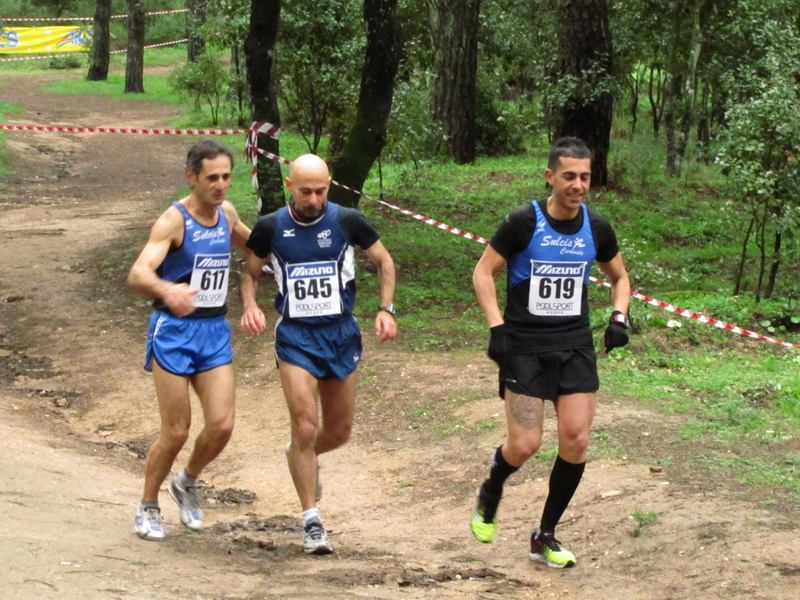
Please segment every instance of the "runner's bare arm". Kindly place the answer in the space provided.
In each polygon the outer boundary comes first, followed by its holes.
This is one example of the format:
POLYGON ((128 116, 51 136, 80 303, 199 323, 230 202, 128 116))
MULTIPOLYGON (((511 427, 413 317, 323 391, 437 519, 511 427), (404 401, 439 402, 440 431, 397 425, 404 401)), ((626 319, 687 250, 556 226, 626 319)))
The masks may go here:
POLYGON ((240 325, 243 331, 250 335, 255 336, 259 335, 266 327, 266 321, 264 313, 257 305, 257 298, 258 280, 261 275, 265 259, 260 258, 252 252, 248 250, 240 279, 240 293, 243 305, 243 313, 240 321, 240 325))
POLYGON ((250 228, 245 225, 241 220, 234 206, 228 201, 223 202, 223 209, 227 218, 231 232, 231 238, 233 245, 247 252, 246 243, 250 235, 250 228))
POLYGON ((178 284, 164 280, 157 275, 157 271, 171 247, 179 245, 182 241, 183 229, 183 218, 177 209, 171 207, 163 213, 152 227, 149 240, 132 266, 128 276, 128 285, 146 299, 161 298, 175 315, 181 317, 194 311, 194 298, 197 292, 184 283, 178 284))
POLYGON ((598 263, 601 269, 608 278, 611 285, 612 302, 613 310, 621 312, 627 316, 631 294, 631 288, 629 279, 621 253, 617 253, 617 255, 610 261, 606 263, 598 263))
MULTIPOLYGON (((377 268, 380 287, 380 306, 387 306, 393 304, 394 298, 396 278, 393 259, 380 241, 377 241, 365 251, 367 255, 377 268)), ((397 333, 397 325, 394 318, 390 313, 383 311, 378 311, 375 320, 375 331, 381 343, 395 338, 397 333)))
POLYGON ((496 287, 494 279, 495 275, 506 263, 506 259, 490 246, 488 245, 473 272, 473 283, 478 302, 484 313, 490 328, 505 323, 498 303, 496 287))

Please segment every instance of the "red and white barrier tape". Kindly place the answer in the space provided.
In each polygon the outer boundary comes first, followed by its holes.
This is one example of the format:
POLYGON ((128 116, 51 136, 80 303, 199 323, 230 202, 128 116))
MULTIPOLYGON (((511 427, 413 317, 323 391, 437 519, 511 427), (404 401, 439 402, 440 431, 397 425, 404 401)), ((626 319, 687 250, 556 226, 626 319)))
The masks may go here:
MULTIPOLYGON (((60 18, 2 18, 2 21, 7 22, 61 22, 84 21, 93 21, 95 17, 64 17, 60 18)), ((119 16, 113 16, 109 18, 115 18, 119 16)))
MULTIPOLYGON (((142 47, 145 49, 160 47, 172 45, 187 42, 190 40, 186 37, 185 39, 177 40, 169 42, 157 44, 149 45, 142 47)), ((108 54, 114 54, 127 53, 127 48, 122 50, 112 51, 108 54)))
MULTIPOLYGON (((177 9, 173 10, 167 10, 161 11, 145 12, 145 16, 167 14, 189 12, 189 9, 177 9)), ((113 15, 109 18, 115 19, 116 18, 126 18, 129 16, 126 14, 119 15, 113 15)))
POLYGON ((258 147, 258 138, 259 134, 265 134, 279 140, 280 129, 269 123, 263 122, 253 122, 246 138, 244 155, 251 160, 252 166, 252 184, 258 191, 257 165, 258 155, 260 154, 270 159, 291 166, 291 162, 278 156, 263 150, 258 147))
MULTIPOLYGON (((48 22, 93 21, 95 17, 64 17, 62 18, 3 18, 2 21, 11 22, 48 22)), ((174 10, 158 11, 150 12, 146 12, 145 16, 177 13, 188 12, 189 9, 178 9, 174 10)), ((127 13, 122 15, 113 15, 109 17, 112 19, 127 18, 127 13)))
MULTIPOLYGON (((649 304, 686 318, 694 319, 700 322, 709 324, 721 329, 747 337, 781 345, 786 347, 800 349, 800 345, 783 341, 748 330, 702 314, 687 310, 633 291, 632 296, 649 304)), ((364 193, 332 181, 336 185, 428 224, 462 237, 487 245, 489 242, 483 238, 433 219, 373 198, 364 193)), ((256 148, 256 152, 290 166, 292 162, 256 148)), ((591 276, 590 280, 600 285, 611 287, 609 283, 591 276)), ((249 147, 247 152, 254 152, 249 147)))
POLYGON ((60 126, 7 125, 0 125, 0 130, 33 131, 61 132, 76 133, 115 133, 138 134, 165 134, 188 135, 222 135, 241 134, 248 133, 248 130, 234 129, 154 129, 132 128, 94 127, 60 126))
MULTIPOLYGON (((649 304, 668 311, 683 317, 699 321, 743 336, 773 343, 787 347, 800 349, 800 345, 795 344, 783 341, 748 330, 742 328, 711 317, 682 308, 644 295, 637 292, 631 292, 632 296, 649 304)), ((606 287, 611 287, 610 283, 591 277, 590 279, 595 282, 606 287)))
POLYGON ((460 236, 470 240, 476 241, 485 245, 489 242, 483 238, 423 215, 393 205, 382 200, 376 199, 342 184, 332 181, 336 185, 390 208, 425 223, 460 236))
MULTIPOLYGON (((72 53, 70 54, 52 55, 54 54, 46 55, 40 55, 28 57, 5 58, 0 60, 0 62, 27 60, 41 59, 62 57, 75 56, 85 56, 85 53, 72 53)), ((163 43, 144 46, 143 48, 146 49, 171 45, 188 42, 188 38, 179 40, 163 43)), ((112 51, 108 54, 116 54, 127 53, 127 48, 122 50, 112 51)))
POLYGON ((73 56, 84 56, 84 54, 79 52, 75 52, 68 54, 57 54, 43 55, 31 56, 8 58, 0 58, 0 62, 8 62, 15 61, 32 60, 50 58, 55 58, 73 56))

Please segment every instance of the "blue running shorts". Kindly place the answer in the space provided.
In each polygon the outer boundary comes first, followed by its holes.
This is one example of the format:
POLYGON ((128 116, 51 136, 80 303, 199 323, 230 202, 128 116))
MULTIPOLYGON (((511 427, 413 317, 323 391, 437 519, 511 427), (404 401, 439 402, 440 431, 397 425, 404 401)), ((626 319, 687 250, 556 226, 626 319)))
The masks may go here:
POLYGON ((279 360, 304 368, 314 377, 321 380, 330 379, 342 380, 355 371, 361 359, 362 349, 362 341, 360 329, 354 317, 351 316, 333 324, 317 325, 306 325, 285 319, 278 320, 275 331, 275 351, 279 360))
POLYGON ((178 318, 161 311, 155 311, 150 320, 144 369, 148 371, 152 370, 153 357, 164 370, 177 375, 186 376, 206 371, 233 362, 233 353, 231 343, 231 330, 225 316, 196 319, 178 318))

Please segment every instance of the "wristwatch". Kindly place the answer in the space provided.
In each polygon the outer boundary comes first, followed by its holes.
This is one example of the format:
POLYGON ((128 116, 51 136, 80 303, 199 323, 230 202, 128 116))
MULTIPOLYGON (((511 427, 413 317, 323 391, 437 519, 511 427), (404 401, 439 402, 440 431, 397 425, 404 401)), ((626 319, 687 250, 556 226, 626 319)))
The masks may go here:
POLYGON ((628 318, 625 314, 619 311, 615 311, 612 315, 611 320, 612 322, 616 322, 621 323, 626 327, 630 327, 628 318))
POLYGON ((390 304, 388 305, 379 307, 379 311, 382 311, 387 312, 393 316, 397 315, 396 314, 394 304, 390 304))

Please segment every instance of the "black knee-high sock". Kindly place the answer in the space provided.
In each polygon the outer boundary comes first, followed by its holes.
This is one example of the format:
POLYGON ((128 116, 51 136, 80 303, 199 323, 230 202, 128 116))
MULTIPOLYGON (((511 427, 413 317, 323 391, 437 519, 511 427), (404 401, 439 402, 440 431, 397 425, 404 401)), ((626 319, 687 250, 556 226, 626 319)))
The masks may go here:
POLYGON ((494 451, 492 458, 492 465, 489 478, 483 484, 484 491, 492 496, 501 497, 504 483, 508 477, 520 468, 508 464, 505 459, 502 453, 502 445, 494 451))
POLYGON ((549 493, 543 510, 540 528, 543 533, 553 533, 557 524, 568 506, 581 480, 586 463, 575 464, 567 462, 558 456, 552 469, 549 481, 549 493))

